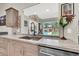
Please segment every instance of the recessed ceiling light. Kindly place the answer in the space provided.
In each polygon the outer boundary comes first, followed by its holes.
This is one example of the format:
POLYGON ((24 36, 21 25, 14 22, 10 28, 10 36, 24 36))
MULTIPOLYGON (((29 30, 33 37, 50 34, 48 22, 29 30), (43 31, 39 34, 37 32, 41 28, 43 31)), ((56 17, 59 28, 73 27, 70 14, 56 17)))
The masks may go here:
POLYGON ((51 10, 47 9, 46 8, 46 12, 49 12, 51 10))
POLYGON ((37 14, 35 11, 33 14, 37 14))

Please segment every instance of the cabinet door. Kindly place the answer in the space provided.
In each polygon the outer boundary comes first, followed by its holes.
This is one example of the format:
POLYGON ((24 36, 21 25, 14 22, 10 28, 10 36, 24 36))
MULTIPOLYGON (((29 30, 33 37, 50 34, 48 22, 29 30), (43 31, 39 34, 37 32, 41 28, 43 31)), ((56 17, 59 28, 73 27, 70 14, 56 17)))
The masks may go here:
POLYGON ((31 44, 27 43, 26 43, 23 49, 23 55, 26 56, 37 56, 38 54, 38 46, 36 45, 31 44))
POLYGON ((9 56, 14 56, 14 46, 13 42, 15 42, 13 40, 9 40, 9 56))
POLYGON ((6 10, 6 25, 9 27, 17 27, 18 23, 17 25, 18 17, 18 11, 17 10, 13 8, 10 8, 6 10))
POLYGON ((16 56, 22 56, 23 54, 23 50, 21 42, 17 41, 12 41, 14 40, 10 41, 9 46, 9 55, 16 56))
POLYGON ((6 25, 9 26, 13 26, 13 11, 12 10, 8 10, 7 12, 6 10, 6 25))
POLYGON ((0 55, 6 56, 7 54, 8 56, 8 40, 1 38, 0 39, 0 55))
POLYGON ((22 56, 23 54, 23 49, 22 42, 16 41, 13 42, 14 51, 14 55, 17 56, 22 56))

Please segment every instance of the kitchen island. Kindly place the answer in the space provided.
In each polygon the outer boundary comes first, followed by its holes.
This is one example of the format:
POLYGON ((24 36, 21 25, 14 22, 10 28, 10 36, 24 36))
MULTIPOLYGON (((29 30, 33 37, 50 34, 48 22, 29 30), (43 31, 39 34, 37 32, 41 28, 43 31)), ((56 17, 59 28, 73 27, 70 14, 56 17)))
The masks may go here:
MULTIPOLYGON (((38 56, 39 55, 40 47, 45 47, 58 50, 65 51, 71 53, 76 53, 74 54, 79 55, 79 45, 68 39, 66 40, 61 40, 60 38, 52 37, 53 38, 45 37, 44 36, 39 40, 35 40, 23 39, 19 37, 27 36, 25 35, 3 35, 1 36, 0 37, 0 50, 1 48, 0 53, 1 51, 0 55, 13 55, 18 56, 16 55, 27 56, 38 56)), ((59 53, 61 53, 60 51, 59 53)))

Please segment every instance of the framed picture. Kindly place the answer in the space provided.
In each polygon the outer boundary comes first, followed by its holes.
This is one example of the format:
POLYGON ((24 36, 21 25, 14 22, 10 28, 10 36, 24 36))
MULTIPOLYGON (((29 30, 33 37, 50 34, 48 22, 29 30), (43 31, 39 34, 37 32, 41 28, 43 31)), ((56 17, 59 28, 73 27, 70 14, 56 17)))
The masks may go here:
POLYGON ((72 15, 73 17, 74 13, 74 3, 64 3, 66 4, 61 4, 61 16, 63 16, 72 15))

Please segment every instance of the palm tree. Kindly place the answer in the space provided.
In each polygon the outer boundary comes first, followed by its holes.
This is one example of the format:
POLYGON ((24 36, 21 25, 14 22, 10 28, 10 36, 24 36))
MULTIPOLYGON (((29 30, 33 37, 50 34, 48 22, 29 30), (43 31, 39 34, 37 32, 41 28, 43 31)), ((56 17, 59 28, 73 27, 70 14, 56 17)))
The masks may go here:
POLYGON ((66 38, 64 36, 64 28, 70 23, 68 22, 67 21, 65 17, 61 17, 59 23, 62 28, 63 32, 63 37, 60 39, 66 40, 66 38))

